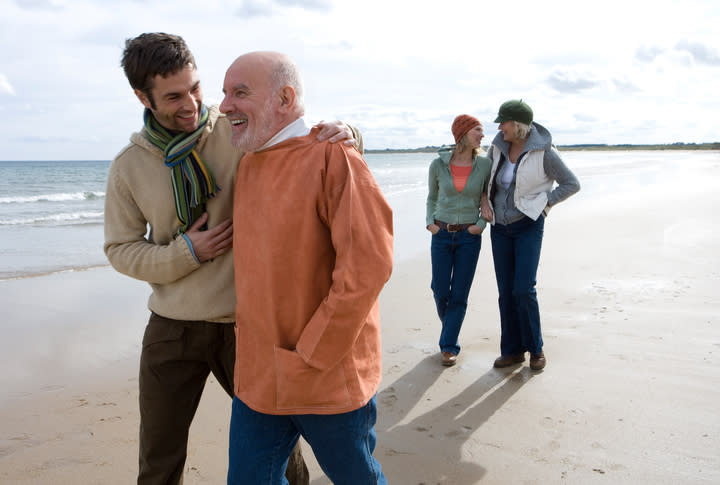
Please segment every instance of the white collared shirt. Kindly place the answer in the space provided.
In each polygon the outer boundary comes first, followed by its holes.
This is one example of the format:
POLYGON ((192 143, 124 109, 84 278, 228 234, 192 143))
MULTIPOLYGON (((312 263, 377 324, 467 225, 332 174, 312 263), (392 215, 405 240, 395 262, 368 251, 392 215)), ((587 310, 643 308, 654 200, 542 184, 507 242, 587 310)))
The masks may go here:
POLYGON ((307 126, 303 118, 301 117, 289 124, 279 131, 261 147, 257 151, 261 151, 288 139, 296 137, 304 136, 310 133, 310 127, 307 126))

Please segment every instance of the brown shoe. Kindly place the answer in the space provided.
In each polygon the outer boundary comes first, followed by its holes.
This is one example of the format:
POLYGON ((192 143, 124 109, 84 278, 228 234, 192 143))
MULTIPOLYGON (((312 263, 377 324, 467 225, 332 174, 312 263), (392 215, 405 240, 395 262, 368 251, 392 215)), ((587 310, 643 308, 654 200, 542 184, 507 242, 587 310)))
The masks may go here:
POLYGON ((502 355, 495 360, 493 364, 495 368, 502 368, 511 366, 520 363, 524 362, 525 358, 524 359, 524 354, 502 355))
POLYGON ((529 365, 532 370, 542 370, 546 365, 546 359, 543 352, 541 352, 537 354, 531 354, 530 361, 529 365))
POLYGON ((456 363, 457 359, 457 355, 449 352, 442 352, 442 365, 445 366, 454 366, 456 363))

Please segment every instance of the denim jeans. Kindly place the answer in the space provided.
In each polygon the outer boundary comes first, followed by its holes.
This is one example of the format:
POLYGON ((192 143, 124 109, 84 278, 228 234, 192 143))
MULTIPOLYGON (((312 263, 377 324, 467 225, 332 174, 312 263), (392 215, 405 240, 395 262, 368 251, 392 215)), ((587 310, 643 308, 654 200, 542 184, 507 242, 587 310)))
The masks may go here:
POLYGON ((506 225, 498 224, 492 225, 491 238, 493 257, 499 296, 499 307, 501 323, 501 355, 514 355, 528 352, 536 354, 541 352, 543 347, 539 309, 536 291, 536 278, 544 230, 544 216, 541 215, 536 221, 526 217, 514 223, 506 225))
POLYGON ((467 308, 467 300, 474 276, 481 247, 481 235, 473 235, 465 230, 452 233, 442 229, 438 233, 433 235, 431 245, 432 279, 431 285, 436 305, 437 312, 442 324, 439 345, 441 352, 449 352, 456 355, 461 351, 458 339, 467 308))
POLYGON ((310 445, 320 466, 334 485, 388 485, 380 466, 372 455, 376 442, 375 424, 377 416, 376 397, 372 398, 366 405, 352 412, 333 415, 272 415, 255 412, 235 396, 233 400, 229 437, 229 458, 228 485, 284 485, 288 483, 284 476, 289 455, 301 435, 310 445))

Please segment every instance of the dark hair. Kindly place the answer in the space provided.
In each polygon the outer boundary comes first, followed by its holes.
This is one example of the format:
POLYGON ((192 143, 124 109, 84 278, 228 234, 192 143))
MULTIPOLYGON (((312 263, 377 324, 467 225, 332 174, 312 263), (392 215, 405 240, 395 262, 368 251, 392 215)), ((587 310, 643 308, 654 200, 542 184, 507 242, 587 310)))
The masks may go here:
POLYGON ((187 45, 181 36, 162 33, 145 33, 133 38, 126 40, 121 62, 126 76, 132 88, 142 91, 149 99, 154 109, 154 102, 151 93, 153 87, 152 80, 158 74, 164 77, 179 72, 190 64, 197 68, 194 58, 187 45))

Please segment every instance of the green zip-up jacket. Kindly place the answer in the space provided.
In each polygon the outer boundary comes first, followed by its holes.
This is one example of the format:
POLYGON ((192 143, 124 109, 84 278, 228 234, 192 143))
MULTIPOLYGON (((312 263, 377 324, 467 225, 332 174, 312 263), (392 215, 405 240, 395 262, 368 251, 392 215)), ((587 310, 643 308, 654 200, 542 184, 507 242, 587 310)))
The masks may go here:
POLYGON ((439 149, 439 157, 433 160, 429 168, 428 191, 426 206, 426 226, 434 223, 436 219, 449 224, 476 224, 484 229, 488 222, 480 216, 480 203, 482 193, 487 191, 488 183, 492 164, 489 158, 479 155, 473 159, 472 170, 462 192, 458 192, 454 185, 450 168, 450 160, 454 147, 439 149))

